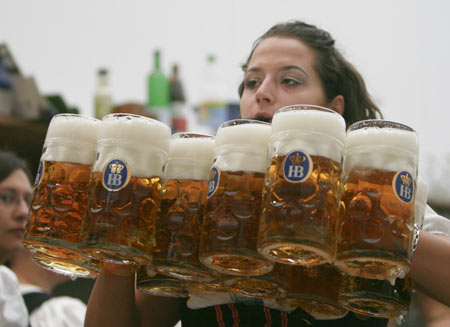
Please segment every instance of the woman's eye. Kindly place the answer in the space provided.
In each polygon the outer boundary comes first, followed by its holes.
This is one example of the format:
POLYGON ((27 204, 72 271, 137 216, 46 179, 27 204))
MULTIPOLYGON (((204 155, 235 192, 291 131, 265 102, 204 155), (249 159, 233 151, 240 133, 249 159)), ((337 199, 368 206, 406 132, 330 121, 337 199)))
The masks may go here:
POLYGON ((252 89, 256 87, 259 83, 259 81, 255 79, 248 79, 250 80, 246 80, 244 85, 245 85, 246 90, 247 89, 252 89))
POLYGON ((289 86, 297 86, 302 84, 302 81, 298 79, 292 78, 285 78, 282 80, 282 84, 289 86))
POLYGON ((15 200, 13 195, 6 193, 0 193, 0 202, 7 204, 11 204, 15 200))

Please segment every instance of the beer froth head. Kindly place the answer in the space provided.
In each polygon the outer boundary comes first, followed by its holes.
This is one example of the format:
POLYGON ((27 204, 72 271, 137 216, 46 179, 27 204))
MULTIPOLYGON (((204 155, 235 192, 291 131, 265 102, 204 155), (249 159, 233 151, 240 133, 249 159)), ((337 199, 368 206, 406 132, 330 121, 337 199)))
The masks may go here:
POLYGON ((271 133, 271 124, 255 120, 247 119, 237 119, 223 123, 220 127, 217 132, 215 143, 214 154, 216 158, 219 153, 221 158, 214 163, 221 169, 228 171, 240 171, 265 172, 267 164, 267 148, 271 133))
POLYGON ((93 168, 93 172, 103 171, 107 164, 109 169, 117 172, 122 169, 119 164, 115 166, 116 160, 117 159, 126 163, 132 176, 139 177, 161 176, 163 167, 166 163, 169 150, 169 144, 171 132, 168 126, 156 120, 143 116, 128 114, 111 114, 104 117, 100 125, 97 144, 98 148, 98 158, 93 168))
MULTIPOLYGON (((355 157, 352 157, 352 165, 394 171, 400 171, 405 170, 415 174, 419 150, 419 142, 417 133, 411 128, 400 123, 382 120, 366 120, 354 124, 350 126, 346 136, 345 145, 346 155, 362 147, 367 149, 367 155, 355 157)), ((411 184, 407 177, 401 177, 402 182, 411 184)))
POLYGON ((53 117, 49 125, 47 132, 42 159, 47 161, 70 162, 91 165, 95 162, 96 144, 100 122, 101 121, 94 118, 86 116, 73 114, 60 114, 53 117))
POLYGON ((272 121, 272 131, 271 144, 278 143, 278 154, 286 154, 292 151, 297 150, 304 151, 310 155, 318 155, 332 159, 338 162, 341 160, 343 146, 345 138, 345 122, 341 115, 330 109, 318 106, 310 105, 293 105, 279 109, 275 114, 272 121))
POLYGON ((165 179, 183 179, 206 180, 209 178, 209 171, 211 167, 213 158, 214 137, 209 135, 192 133, 177 133, 171 136, 169 155, 169 159, 165 171, 165 179))

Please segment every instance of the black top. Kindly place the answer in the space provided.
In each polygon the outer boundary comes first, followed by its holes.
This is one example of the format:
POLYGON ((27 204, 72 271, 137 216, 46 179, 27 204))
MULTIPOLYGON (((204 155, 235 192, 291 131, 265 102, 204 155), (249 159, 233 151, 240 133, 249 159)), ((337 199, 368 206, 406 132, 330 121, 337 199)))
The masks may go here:
POLYGON ((373 327, 386 327, 389 319, 373 318, 359 318, 351 312, 347 314, 344 318, 333 320, 316 320, 307 313, 299 308, 292 313, 288 313, 266 307, 239 303, 219 305, 198 309, 189 309, 186 306, 182 313, 182 327, 300 327, 304 326, 331 327, 358 327, 362 326, 373 327))

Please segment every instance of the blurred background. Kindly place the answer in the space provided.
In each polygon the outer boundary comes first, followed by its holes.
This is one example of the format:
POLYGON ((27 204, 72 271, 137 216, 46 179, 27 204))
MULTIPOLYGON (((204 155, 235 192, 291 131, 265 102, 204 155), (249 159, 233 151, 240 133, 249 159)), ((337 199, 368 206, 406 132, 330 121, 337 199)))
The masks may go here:
POLYGON ((399 121, 413 127, 420 135, 421 148, 419 172, 428 185, 429 203, 441 213, 448 216, 450 209, 450 139, 445 132, 450 124, 449 83, 450 69, 449 2, 444 0, 386 0, 370 1, 348 0, 284 0, 280 1, 258 0, 198 0, 194 1, 172 0, 158 1, 120 0, 42 0, 38 1, 2 0, 0 8, 0 140, 30 160, 31 166, 37 165, 48 122, 54 114, 61 112, 78 112, 82 114, 101 116, 112 111, 132 112, 154 116, 170 124, 174 131, 185 130, 214 133, 219 122, 236 116, 239 111, 237 88, 243 75, 240 66, 246 59, 255 40, 275 23, 293 19, 300 19, 329 31, 337 41, 337 46, 362 74, 373 97, 382 110, 386 119, 399 121))

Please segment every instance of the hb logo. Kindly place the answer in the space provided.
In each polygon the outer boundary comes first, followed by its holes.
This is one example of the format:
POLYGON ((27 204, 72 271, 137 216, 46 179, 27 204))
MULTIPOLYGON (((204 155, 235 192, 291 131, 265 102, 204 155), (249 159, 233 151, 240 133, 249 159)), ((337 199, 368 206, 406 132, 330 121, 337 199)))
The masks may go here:
POLYGON ((309 155, 304 152, 300 151, 293 151, 288 153, 284 161, 283 166, 283 171, 285 179, 291 182, 296 183, 305 181, 310 175, 312 170, 312 161, 309 155))
POLYGON ((129 171, 127 163, 119 159, 114 159, 109 161, 106 165, 104 169, 102 183, 105 188, 110 191, 117 191, 123 188, 127 185, 130 177, 129 171))
POLYGON ((413 178, 411 174, 405 171, 402 171, 397 173, 394 177, 393 181, 393 185, 395 192, 395 193, 399 199, 405 203, 409 204, 412 201, 414 193, 414 185, 413 178))
POLYGON ((207 196, 208 198, 212 196, 216 190, 219 182, 219 171, 217 167, 212 167, 210 172, 210 176, 208 188, 208 192, 207 196))

